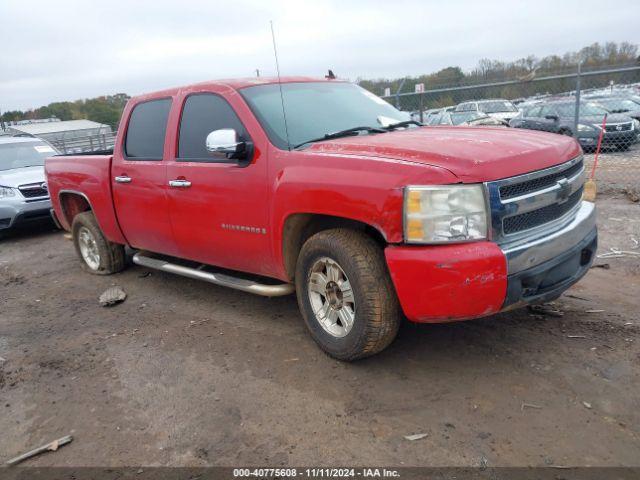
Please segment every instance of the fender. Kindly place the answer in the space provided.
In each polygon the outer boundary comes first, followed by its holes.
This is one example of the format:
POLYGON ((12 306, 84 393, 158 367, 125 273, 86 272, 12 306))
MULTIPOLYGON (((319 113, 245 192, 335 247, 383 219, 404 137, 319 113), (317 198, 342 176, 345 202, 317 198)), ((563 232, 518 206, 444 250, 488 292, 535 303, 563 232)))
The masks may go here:
POLYGON ((378 157, 309 153, 302 151, 287 152, 273 147, 269 156, 269 178, 273 179, 271 190, 272 207, 270 223, 272 227, 272 252, 277 278, 287 279, 283 250, 285 221, 292 215, 302 213, 334 216, 356 221, 375 228, 389 245, 403 242, 402 214, 404 186, 408 184, 445 184, 458 183, 460 179, 444 168, 378 157))

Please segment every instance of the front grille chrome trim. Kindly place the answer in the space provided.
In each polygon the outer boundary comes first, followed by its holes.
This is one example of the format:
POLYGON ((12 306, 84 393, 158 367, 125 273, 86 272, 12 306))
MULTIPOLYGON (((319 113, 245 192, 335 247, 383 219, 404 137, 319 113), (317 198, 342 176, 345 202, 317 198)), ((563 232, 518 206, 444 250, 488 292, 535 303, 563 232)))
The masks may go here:
MULTIPOLYGON (((552 205, 564 203, 568 201, 575 201, 574 197, 582 189, 585 178, 585 170, 583 162, 583 156, 579 155, 571 160, 549 168, 525 174, 485 183, 491 210, 491 239, 500 244, 510 243, 525 238, 539 237, 550 233, 562 227, 571 221, 580 207, 580 200, 567 211, 562 211, 562 215, 557 218, 552 218, 542 223, 536 222, 530 228, 524 220, 521 227, 515 231, 505 232, 504 221, 509 218, 526 214, 532 219, 530 213, 552 205), (520 185, 526 192, 520 195, 512 196, 513 192, 518 190, 520 185), (532 186, 546 185, 536 190, 528 191, 532 186), (566 177, 561 174, 566 171, 571 175, 566 177), (503 192, 508 192, 507 197, 503 198, 503 192), (508 190, 503 187, 513 187, 508 190)), ((509 222, 511 227, 514 222, 509 222)))
POLYGON ((33 201, 38 201, 42 200, 49 199, 49 193, 46 187, 46 182, 38 182, 36 183, 20 185, 18 187, 19 191, 22 195, 28 202, 33 201))

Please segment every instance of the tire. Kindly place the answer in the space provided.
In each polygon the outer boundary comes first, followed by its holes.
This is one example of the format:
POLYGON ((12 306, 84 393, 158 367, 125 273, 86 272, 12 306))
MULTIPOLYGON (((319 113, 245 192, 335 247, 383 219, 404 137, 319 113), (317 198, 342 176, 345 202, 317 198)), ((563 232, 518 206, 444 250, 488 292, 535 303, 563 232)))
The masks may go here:
POLYGON ((617 144, 617 147, 619 151, 626 151, 630 149, 631 145, 630 141, 629 143, 623 143, 617 144))
POLYGON ((298 303, 308 329, 316 343, 330 356, 340 360, 351 361, 376 354, 388 346, 396 337, 401 319, 399 304, 385 261, 383 251, 375 241, 362 233, 347 229, 333 229, 320 232, 309 238, 303 246, 297 261, 295 279, 298 303), (325 324, 320 322, 324 316, 325 324), (324 297, 320 292, 325 291, 324 297))
POLYGON ((112 243, 105 238, 98 224, 94 215, 90 210, 76 215, 72 223, 72 237, 75 248, 78 255, 81 260, 82 268, 89 273, 100 275, 106 275, 116 273, 122 271, 125 267, 125 250, 123 245, 112 243))
POLYGON ((561 129, 558 133, 562 135, 568 136, 572 137, 573 135, 571 131, 567 129, 561 129))

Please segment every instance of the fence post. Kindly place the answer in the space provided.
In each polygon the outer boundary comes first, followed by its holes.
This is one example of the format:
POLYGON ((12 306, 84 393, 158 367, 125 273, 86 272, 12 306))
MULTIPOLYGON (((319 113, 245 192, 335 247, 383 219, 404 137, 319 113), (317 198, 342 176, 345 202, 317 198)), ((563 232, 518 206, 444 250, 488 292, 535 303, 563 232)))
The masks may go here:
POLYGON ((577 68, 576 89, 575 96, 576 100, 575 102, 574 125, 574 138, 578 139, 578 130, 580 111, 581 82, 581 62, 579 59, 577 68))
POLYGON ((420 94, 420 100, 419 104, 420 114, 420 123, 424 123, 424 89, 423 89, 420 94))
POLYGON ((406 80, 406 78, 403 78, 399 86, 395 96, 396 96, 396 107, 399 111, 401 109, 400 106, 400 94, 402 90, 406 80))

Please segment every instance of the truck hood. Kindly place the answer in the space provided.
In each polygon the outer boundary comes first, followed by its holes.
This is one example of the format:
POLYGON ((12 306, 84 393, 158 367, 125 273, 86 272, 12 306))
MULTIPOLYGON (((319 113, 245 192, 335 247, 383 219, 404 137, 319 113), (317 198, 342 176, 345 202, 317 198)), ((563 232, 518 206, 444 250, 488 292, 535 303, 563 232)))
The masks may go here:
POLYGON ((355 136, 313 143, 306 151, 322 153, 389 158, 444 168, 456 175, 464 183, 490 181, 522 174, 560 164, 580 154, 580 147, 574 139, 561 135, 517 129, 482 127, 438 127, 412 128, 379 134, 355 136))
POLYGON ((32 166, 34 167, 29 167, 7 170, 0 170, 0 186, 3 186, 16 188, 21 185, 41 182, 45 182, 45 177, 44 166, 32 166))

